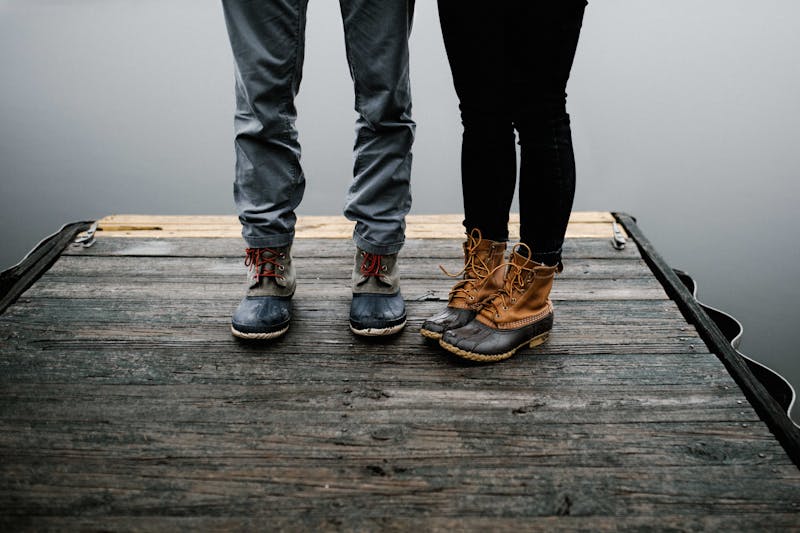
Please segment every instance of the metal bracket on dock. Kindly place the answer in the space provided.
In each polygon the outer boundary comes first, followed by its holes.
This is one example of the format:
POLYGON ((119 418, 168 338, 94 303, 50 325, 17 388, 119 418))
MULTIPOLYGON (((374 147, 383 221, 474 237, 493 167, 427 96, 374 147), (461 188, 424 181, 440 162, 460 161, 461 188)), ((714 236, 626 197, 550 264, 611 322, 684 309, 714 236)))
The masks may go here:
POLYGON ((611 241, 612 246, 617 250, 622 250, 625 248, 627 241, 625 237, 622 233, 616 221, 612 221, 612 227, 613 235, 611 241))
POLYGON ((91 221, 80 221, 63 225, 60 230, 42 240, 18 263, 10 268, 0 272, 0 315, 11 305, 45 272, 58 260, 65 248, 75 241, 75 237, 82 232, 91 231, 96 224, 91 221))
POLYGON ((90 248, 96 241, 95 236, 97 229, 98 223, 94 222, 89 229, 82 233, 78 235, 75 239, 72 244, 86 248, 90 248))

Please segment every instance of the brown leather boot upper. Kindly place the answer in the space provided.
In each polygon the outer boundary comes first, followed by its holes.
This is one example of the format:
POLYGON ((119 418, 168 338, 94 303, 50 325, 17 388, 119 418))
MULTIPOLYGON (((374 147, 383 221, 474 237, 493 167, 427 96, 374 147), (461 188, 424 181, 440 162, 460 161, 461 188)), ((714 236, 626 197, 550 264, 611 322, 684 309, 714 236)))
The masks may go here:
POLYGON ((503 285, 495 294, 482 301, 480 310, 476 318, 479 322, 496 329, 516 329, 534 323, 552 313, 553 309, 549 297, 555 274, 563 270, 561 264, 552 267, 537 263, 518 253, 515 247, 506 271, 503 285))
POLYGON ((503 261, 507 243, 482 239, 480 231, 475 229, 463 244, 465 265, 462 271, 464 278, 455 284, 449 294, 448 307, 462 309, 472 309, 482 300, 497 291, 503 285, 504 268, 499 268, 503 261))

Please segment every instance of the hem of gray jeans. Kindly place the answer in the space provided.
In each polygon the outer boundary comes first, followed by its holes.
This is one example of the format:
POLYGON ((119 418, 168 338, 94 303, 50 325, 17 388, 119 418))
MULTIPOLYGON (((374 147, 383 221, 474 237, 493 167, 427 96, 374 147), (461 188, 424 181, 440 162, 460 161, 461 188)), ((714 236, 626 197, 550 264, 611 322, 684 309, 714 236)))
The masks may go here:
POLYGON ((397 253, 401 250, 404 243, 404 239, 398 242, 386 244, 380 244, 370 241, 361 235, 354 231, 353 234, 353 240, 358 248, 372 254, 385 255, 393 254, 397 253))
POLYGON ((294 231, 289 233, 277 234, 259 237, 247 236, 243 236, 243 238, 248 247, 255 248, 273 248, 290 246, 293 242, 294 238, 294 231))

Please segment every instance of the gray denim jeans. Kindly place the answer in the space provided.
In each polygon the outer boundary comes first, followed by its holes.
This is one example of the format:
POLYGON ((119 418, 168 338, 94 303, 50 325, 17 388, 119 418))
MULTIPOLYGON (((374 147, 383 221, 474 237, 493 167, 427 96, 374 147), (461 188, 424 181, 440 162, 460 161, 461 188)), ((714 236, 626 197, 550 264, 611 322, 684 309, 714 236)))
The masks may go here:
MULTIPOLYGON (((297 114, 294 103, 302 75, 307 0, 222 0, 223 7, 235 63, 236 85, 235 141, 236 165, 234 196, 245 242, 251 247, 280 247, 292 244, 296 219, 295 211, 303 196, 305 183, 295 122, 297 114)), ((411 152, 415 129, 411 114, 408 41, 412 24, 414 0, 340 0, 348 60, 355 90, 356 128, 354 178, 346 197, 344 215, 355 223, 353 238, 357 246, 370 253, 389 254, 398 252, 404 241, 405 217, 411 206, 410 182, 411 152)))

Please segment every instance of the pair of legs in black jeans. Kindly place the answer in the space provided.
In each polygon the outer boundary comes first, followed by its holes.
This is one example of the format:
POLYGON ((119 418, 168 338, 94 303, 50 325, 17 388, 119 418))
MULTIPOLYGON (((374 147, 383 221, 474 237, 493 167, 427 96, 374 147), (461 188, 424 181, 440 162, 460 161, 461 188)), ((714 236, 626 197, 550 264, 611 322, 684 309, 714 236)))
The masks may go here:
POLYGON ((508 218, 516 182, 515 129, 521 146, 521 166, 519 174, 520 240, 529 247, 534 261, 550 265, 558 264, 575 191, 575 167, 569 116, 566 111, 566 87, 577 44, 586 2, 582 0, 496 0, 492 3, 470 0, 438 0, 440 21, 460 107, 464 129, 461 166, 465 217, 464 224, 468 233, 478 227, 486 240, 505 241, 508 237, 508 218))

